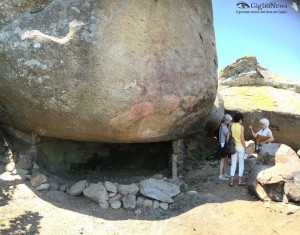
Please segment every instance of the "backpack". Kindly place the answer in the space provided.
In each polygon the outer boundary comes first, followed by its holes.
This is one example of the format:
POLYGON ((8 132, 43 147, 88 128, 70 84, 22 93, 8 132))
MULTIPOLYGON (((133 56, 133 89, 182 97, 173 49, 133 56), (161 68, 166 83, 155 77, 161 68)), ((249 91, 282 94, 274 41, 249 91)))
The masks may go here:
POLYGON ((222 122, 214 132, 214 135, 215 137, 218 141, 219 143, 220 137, 220 131, 222 124, 222 122))

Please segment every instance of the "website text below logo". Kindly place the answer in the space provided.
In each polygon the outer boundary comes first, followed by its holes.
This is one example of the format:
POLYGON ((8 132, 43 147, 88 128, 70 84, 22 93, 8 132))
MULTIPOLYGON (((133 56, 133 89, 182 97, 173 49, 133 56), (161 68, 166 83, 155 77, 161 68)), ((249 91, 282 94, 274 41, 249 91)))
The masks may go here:
POLYGON ((257 2, 248 3, 243 1, 239 1, 236 5, 240 10, 237 10, 236 13, 241 14, 286 14, 287 12, 288 4, 284 3, 280 3, 280 4, 275 2, 271 3, 255 3, 257 2))

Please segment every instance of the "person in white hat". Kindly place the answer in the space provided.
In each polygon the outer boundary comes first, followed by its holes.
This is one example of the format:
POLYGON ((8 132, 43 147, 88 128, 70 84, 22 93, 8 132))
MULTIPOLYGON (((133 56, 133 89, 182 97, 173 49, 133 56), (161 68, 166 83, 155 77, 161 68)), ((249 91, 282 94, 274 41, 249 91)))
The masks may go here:
POLYGON ((257 145, 256 149, 257 151, 260 149, 261 145, 269 143, 274 141, 274 138, 272 132, 269 128, 269 120, 265 118, 262 118, 260 121, 260 127, 261 129, 257 132, 255 133, 253 130, 253 128, 251 124, 249 127, 252 133, 253 137, 255 137, 257 141, 257 145))

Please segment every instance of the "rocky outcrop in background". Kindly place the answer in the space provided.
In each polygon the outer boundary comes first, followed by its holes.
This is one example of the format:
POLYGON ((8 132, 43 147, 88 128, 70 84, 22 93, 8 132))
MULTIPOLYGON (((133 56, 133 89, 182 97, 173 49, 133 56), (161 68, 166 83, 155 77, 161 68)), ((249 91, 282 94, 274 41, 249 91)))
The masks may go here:
POLYGON ((208 115, 215 99, 217 87, 216 69, 217 65, 212 22, 211 1, 137 1, 56 0, 48 1, 36 0, 8 1, 1 1, 0 58, 0 122, 10 125, 18 129, 44 136, 84 141, 119 142, 151 142, 177 139, 203 128, 204 123, 200 121, 208 115))
POLYGON ((278 74, 273 72, 259 64, 255 56, 245 56, 238 59, 234 62, 221 70, 219 80, 221 86, 227 86, 231 87, 242 86, 269 86, 281 89, 290 90, 295 92, 300 93, 300 84, 289 80, 285 79, 278 74))
POLYGON ((253 125, 255 131, 259 131, 259 120, 262 118, 268 118, 270 121, 270 127, 273 133, 276 142, 285 144, 292 147, 296 152, 300 147, 300 102, 299 84, 286 81, 265 68, 263 69, 257 62, 256 58, 247 56, 239 59, 235 62, 224 69, 220 75, 220 93, 224 100, 224 106, 226 111, 232 114, 239 112, 244 113, 245 139, 253 139, 252 135, 248 127, 249 124, 253 125))

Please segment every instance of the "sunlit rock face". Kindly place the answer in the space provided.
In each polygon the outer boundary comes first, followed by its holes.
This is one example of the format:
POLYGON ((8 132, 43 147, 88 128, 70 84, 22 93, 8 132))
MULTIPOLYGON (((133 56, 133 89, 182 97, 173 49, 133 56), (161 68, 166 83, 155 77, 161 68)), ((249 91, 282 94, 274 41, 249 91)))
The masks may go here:
POLYGON ((68 0, 36 1, 1 1, 1 11, 10 12, 1 15, 0 24, 0 121, 22 130, 36 133, 43 136, 86 141, 119 142, 146 142, 170 140, 179 138, 203 128, 202 120, 209 114, 216 96, 217 85, 216 72, 217 67, 212 20, 211 1, 190 1, 168 0, 160 1, 138 0, 124 1, 68 0))
POLYGON ((219 91, 224 100, 224 106, 226 111, 233 115, 237 112, 242 112, 244 116, 243 124, 245 128, 245 139, 254 139, 248 126, 251 124, 256 132, 260 129, 259 120, 263 118, 269 119, 272 132, 275 139, 274 143, 283 143, 291 147, 297 151, 300 147, 299 135, 300 131, 300 83, 293 81, 286 80, 279 75, 260 65, 255 56, 245 56, 237 60, 223 69, 220 74, 220 84, 219 91))

